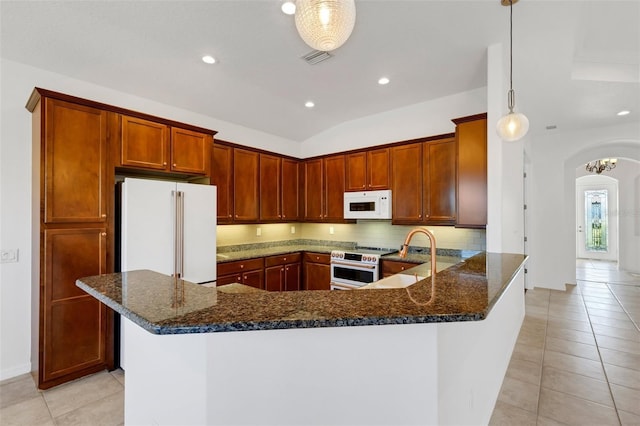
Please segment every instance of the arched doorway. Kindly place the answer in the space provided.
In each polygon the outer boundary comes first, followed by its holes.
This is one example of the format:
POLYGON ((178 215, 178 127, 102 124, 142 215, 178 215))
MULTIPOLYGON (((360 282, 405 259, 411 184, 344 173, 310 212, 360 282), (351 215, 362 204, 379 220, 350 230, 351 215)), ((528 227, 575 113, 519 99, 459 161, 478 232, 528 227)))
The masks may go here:
POLYGON ((618 262, 618 243, 619 239, 618 232, 618 180, 604 175, 584 175, 576 178, 576 253, 578 259, 594 259, 618 262))

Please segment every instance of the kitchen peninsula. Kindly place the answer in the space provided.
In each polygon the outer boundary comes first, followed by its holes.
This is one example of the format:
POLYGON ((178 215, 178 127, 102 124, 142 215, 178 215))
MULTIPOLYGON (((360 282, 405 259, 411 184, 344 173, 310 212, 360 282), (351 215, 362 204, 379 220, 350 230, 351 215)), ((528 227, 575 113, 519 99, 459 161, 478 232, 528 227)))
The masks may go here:
POLYGON ((524 315, 523 274, 524 255, 481 253, 436 274, 433 284, 429 278, 402 289, 339 291, 261 292, 234 285, 208 288, 148 271, 135 271, 82 278, 76 284, 125 318, 127 361, 124 421, 128 424, 324 424, 479 424, 488 422, 524 315))

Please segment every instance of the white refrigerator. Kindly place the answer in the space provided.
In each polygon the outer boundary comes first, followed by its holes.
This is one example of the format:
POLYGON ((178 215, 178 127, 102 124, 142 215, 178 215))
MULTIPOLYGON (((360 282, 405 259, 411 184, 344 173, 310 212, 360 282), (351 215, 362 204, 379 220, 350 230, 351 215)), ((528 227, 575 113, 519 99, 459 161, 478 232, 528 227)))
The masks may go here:
MULTIPOLYGON (((120 225, 120 271, 147 269, 168 275, 175 276, 198 284, 215 285, 216 275, 216 186, 157 180, 131 178, 125 178, 121 188, 120 225)), ((120 365, 125 369, 125 361, 123 328, 121 323, 120 332, 120 365)))

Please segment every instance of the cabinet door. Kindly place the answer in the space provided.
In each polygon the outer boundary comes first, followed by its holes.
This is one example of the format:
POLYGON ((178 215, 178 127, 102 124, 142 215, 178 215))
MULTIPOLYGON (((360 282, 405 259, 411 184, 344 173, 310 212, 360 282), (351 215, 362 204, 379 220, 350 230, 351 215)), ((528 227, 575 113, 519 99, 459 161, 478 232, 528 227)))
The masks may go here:
POLYGON ((122 124, 121 157, 121 165, 141 168, 159 170, 168 170, 169 140, 169 127, 166 125, 147 120, 121 115, 122 124))
POLYGON ((259 154, 255 152, 238 149, 234 149, 233 173, 234 203, 234 220, 240 222, 254 222, 258 220, 259 214, 259 154))
POLYGON ((107 191, 111 190, 107 184, 107 113, 101 110, 52 99, 45 99, 45 134, 43 150, 44 178, 44 192, 42 196, 44 200, 44 223, 79 222, 105 222, 107 218, 107 191))
POLYGON ((282 220, 289 221, 297 221, 299 218, 299 162, 291 159, 283 158, 282 161, 282 181, 281 206, 282 220))
POLYGON ((274 267, 265 268, 265 290, 270 291, 280 291, 284 289, 284 281, 285 265, 272 266, 274 267))
POLYGON ((281 158, 279 157, 260 153, 260 220, 265 221, 279 221, 281 217, 280 201, 281 197, 281 158))
POLYGON ((323 163, 322 159, 308 160, 304 164, 304 220, 317 221, 322 220, 323 216, 323 163))
POLYGON ((264 289, 264 269, 259 269, 261 270, 248 271, 242 274, 242 283, 246 285, 254 287, 260 289, 264 289))
POLYGON ((455 139, 449 139, 444 141, 432 142, 427 142, 423 148, 425 157, 423 161, 424 173, 424 196, 425 204, 424 209, 426 221, 435 224, 454 224, 455 220, 456 204, 456 162, 455 139))
POLYGON ((327 221, 344 221, 344 203, 345 181, 345 159, 344 155, 338 155, 324 158, 325 188, 325 206, 323 219, 327 221))
POLYGON ((367 151, 367 190, 385 190, 390 188, 390 149, 388 148, 367 151))
POLYGON ((331 278, 330 265, 317 263, 305 262, 304 265, 304 290, 330 290, 330 282, 331 278))
POLYGON ((179 128, 171 127, 171 171, 199 174, 208 174, 211 144, 213 143, 211 135, 179 128))
POLYGON ((284 270, 284 290, 289 291, 295 291, 300 290, 300 276, 301 268, 300 263, 293 263, 285 265, 284 270))
POLYGON ((80 376, 105 368, 109 356, 107 352, 109 332, 107 328, 108 314, 107 308, 94 298, 75 286, 76 279, 87 276, 103 274, 107 272, 106 228, 44 229, 42 273, 43 281, 40 295, 39 386, 44 389, 80 376))
POLYGON ((217 223, 226 223, 231 222, 233 218, 232 214, 233 210, 233 184, 232 180, 233 172, 233 148, 227 146, 214 144, 213 148, 211 172, 211 184, 217 186, 217 223))
POLYGON ((487 124, 486 119, 457 123, 456 130, 457 158, 457 217, 456 226, 460 227, 479 228, 486 228, 487 218, 487 124))
POLYGON ((414 223, 423 221, 422 212, 423 207, 422 192, 423 175, 422 170, 422 143, 418 143, 391 148, 392 182, 392 209, 393 223, 414 223))
POLYGON ((346 164, 346 191, 361 191, 366 190, 367 178, 367 152, 360 152, 347 155, 345 160, 346 164))

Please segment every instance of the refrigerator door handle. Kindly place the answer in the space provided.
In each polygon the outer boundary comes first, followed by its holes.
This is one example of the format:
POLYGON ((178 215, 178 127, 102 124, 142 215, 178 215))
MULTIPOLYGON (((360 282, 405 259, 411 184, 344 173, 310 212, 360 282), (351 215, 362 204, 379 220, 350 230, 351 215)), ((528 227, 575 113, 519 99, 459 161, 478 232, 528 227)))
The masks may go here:
POLYGON ((185 194, 182 190, 178 192, 179 196, 180 221, 179 250, 179 263, 180 267, 179 272, 179 276, 181 279, 184 275, 184 248, 185 250, 184 241, 184 225, 185 227, 184 220, 184 200, 185 194))
POLYGON ((174 264, 173 267, 173 276, 179 278, 181 269, 179 264, 180 260, 180 231, 181 227, 180 210, 180 191, 171 190, 174 205, 173 208, 174 221, 173 240, 174 238, 173 247, 174 264))

